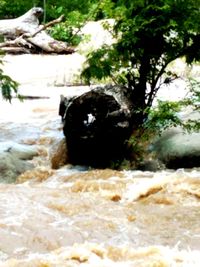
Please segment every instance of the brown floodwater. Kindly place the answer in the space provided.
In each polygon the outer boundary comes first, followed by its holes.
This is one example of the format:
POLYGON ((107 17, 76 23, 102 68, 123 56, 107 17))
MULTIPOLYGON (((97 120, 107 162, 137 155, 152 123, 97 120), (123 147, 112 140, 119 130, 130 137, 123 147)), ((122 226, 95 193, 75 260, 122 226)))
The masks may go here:
MULTIPOLYGON (((200 266, 200 169, 194 169, 188 170, 180 169, 176 171, 169 170, 154 172, 131 171, 127 170, 121 171, 92 169, 81 166, 65 165, 56 170, 51 168, 50 157, 50 152, 57 141, 63 137, 61 120, 58 115, 59 93, 73 94, 74 88, 47 88, 41 91, 39 87, 37 94, 50 97, 47 99, 27 100, 21 103, 17 100, 13 100, 12 104, 1 101, 0 126, 0 142, 11 140, 20 143, 38 146, 39 156, 32 160, 35 168, 20 175, 14 184, 0 184, 0 266, 14 267, 83 266, 101 267, 136 266, 200 266)), ((88 88, 78 88, 80 93, 88 88)))

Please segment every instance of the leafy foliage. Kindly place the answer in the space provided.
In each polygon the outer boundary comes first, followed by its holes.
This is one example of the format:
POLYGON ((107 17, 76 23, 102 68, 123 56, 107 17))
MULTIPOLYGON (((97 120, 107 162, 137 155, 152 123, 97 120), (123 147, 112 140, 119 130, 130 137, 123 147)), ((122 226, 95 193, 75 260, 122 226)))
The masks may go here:
POLYGON ((0 0, 0 18, 14 18, 24 14, 26 12, 33 7, 36 6, 46 9, 46 20, 49 21, 54 19, 58 17, 59 14, 63 14, 67 17, 69 13, 76 11, 78 11, 82 14, 88 14, 90 7, 98 1, 92 0, 81 0, 83 1, 75 0, 67 0, 69 1, 61 0, 46 0, 44 3, 44 0, 20 0, 16 1, 8 0, 0 0), (44 5, 45 2, 45 7, 44 5))
POLYGON ((100 8, 100 3, 99 5, 98 1, 92 1, 86 0, 81 3, 79 2, 80 1, 72 3, 74 4, 74 9, 73 11, 71 4, 67 9, 67 6, 61 6, 56 9, 57 13, 61 15, 61 13, 66 15, 66 19, 65 22, 61 23, 58 25, 56 25, 51 29, 50 34, 56 39, 68 42, 70 44, 75 46, 79 44, 82 39, 82 38, 79 34, 80 31, 82 27, 87 21, 95 19, 100 8), (82 4, 84 4, 84 8, 83 6, 82 4))
POLYGON ((182 121, 178 115, 179 114, 177 113, 181 111, 181 106, 179 102, 171 101, 158 101, 158 105, 154 108, 149 110, 148 118, 145 122, 143 127, 148 128, 155 132, 159 133, 167 128, 172 127, 179 126, 177 125, 182 125, 182 121))
MULTIPOLYGON (((3 99, 8 100, 10 102, 11 102, 13 95, 12 93, 14 93, 16 97, 17 97, 22 100, 22 98, 18 93, 18 83, 10 78, 10 77, 4 74, 2 69, 0 69, 0 88, 2 95, 3 99)), ((0 64, 2 64, 2 61, 0 61, 0 64)))
POLYGON ((79 11, 74 11, 70 13, 69 13, 66 21, 55 25, 50 31, 50 35, 51 34, 53 38, 70 43, 70 44, 75 46, 79 44, 81 40, 81 36, 77 34, 83 23, 85 19, 85 15, 84 17, 79 11))
POLYGON ((191 79, 188 79, 188 86, 187 86, 190 93, 189 99, 188 97, 186 100, 188 103, 189 104, 193 106, 196 110, 200 110, 200 81, 197 80, 193 78, 189 78, 191 79))

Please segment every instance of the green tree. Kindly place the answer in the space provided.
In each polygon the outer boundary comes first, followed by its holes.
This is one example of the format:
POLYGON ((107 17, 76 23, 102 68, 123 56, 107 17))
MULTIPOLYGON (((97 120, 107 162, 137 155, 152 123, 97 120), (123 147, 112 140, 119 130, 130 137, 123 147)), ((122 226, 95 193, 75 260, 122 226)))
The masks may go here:
POLYGON ((45 18, 43 18, 43 20, 48 21, 52 20, 58 17, 61 13, 65 15, 67 19, 67 17, 69 13, 74 11, 78 11, 82 14, 88 14, 90 7, 94 4, 98 2, 97 0, 81 0, 83 1, 75 0, 67 0, 69 1, 61 0, 57 0, 59 1, 53 0, 19 0, 15 1, 11 0, 0 0, 0 19, 7 18, 14 18, 22 15, 30 9, 35 6, 41 7, 45 9, 45 18))
POLYGON ((82 74, 89 83, 93 78, 98 79, 104 79, 110 76, 115 83, 122 84, 130 89, 134 109, 133 124, 136 128, 142 125, 147 121, 149 111, 160 87, 164 83, 169 84, 177 76, 173 73, 166 70, 169 63, 180 57, 185 57, 188 64, 190 64, 200 59, 200 0, 117 0, 113 1, 109 0, 104 0, 102 3, 102 11, 106 10, 106 15, 115 18, 116 22, 113 31, 117 42, 110 47, 106 46, 88 55, 87 65, 82 74))

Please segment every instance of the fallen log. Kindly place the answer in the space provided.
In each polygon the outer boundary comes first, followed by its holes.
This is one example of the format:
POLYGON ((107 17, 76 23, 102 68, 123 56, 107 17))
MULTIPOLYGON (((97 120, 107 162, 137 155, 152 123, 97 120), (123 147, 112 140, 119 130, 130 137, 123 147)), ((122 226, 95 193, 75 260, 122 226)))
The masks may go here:
POLYGON ((124 157, 126 149, 126 141, 130 136, 132 128, 131 124, 132 112, 132 102, 128 91, 126 88, 117 86, 108 86, 104 87, 98 87, 77 97, 68 98, 61 96, 61 99, 59 109, 59 114, 62 118, 63 122, 63 131, 66 138, 69 159, 72 164, 84 164, 96 167, 107 167, 114 161, 122 159, 124 157))
POLYGON ((8 53, 36 53, 40 52, 51 53, 64 53, 68 54, 74 52, 74 48, 69 47, 67 43, 56 40, 46 33, 48 32, 44 31, 49 27, 53 25, 61 22, 64 16, 62 16, 48 23, 43 25, 39 25, 38 17, 43 13, 43 9, 39 7, 34 7, 27 12, 23 15, 17 18, 13 19, 8 19, 0 20, 0 34, 5 38, 4 42, 0 43, 0 49, 8 53))

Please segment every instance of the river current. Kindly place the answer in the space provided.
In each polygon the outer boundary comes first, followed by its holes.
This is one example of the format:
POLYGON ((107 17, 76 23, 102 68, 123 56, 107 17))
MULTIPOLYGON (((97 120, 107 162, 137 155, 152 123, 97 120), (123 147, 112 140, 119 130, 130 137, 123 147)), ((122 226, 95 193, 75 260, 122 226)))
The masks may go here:
POLYGON ((51 169, 50 152, 57 141, 63 138, 61 119, 58 115, 58 107, 61 93, 68 94, 79 94, 89 89, 84 87, 22 87, 21 92, 27 95, 41 95, 49 98, 33 100, 26 100, 22 103, 15 99, 10 103, 1 100, 0 125, 0 142, 11 140, 20 144, 36 145, 40 154, 31 160, 35 168, 20 175, 15 183, 8 184, 0 183, 0 267, 60 267, 65 266, 118 267, 147 266, 151 267, 178 266, 200 266, 200 169, 183 170, 168 170, 156 172, 147 172, 126 170, 121 171, 93 169, 82 166, 66 165, 57 169, 51 169))

